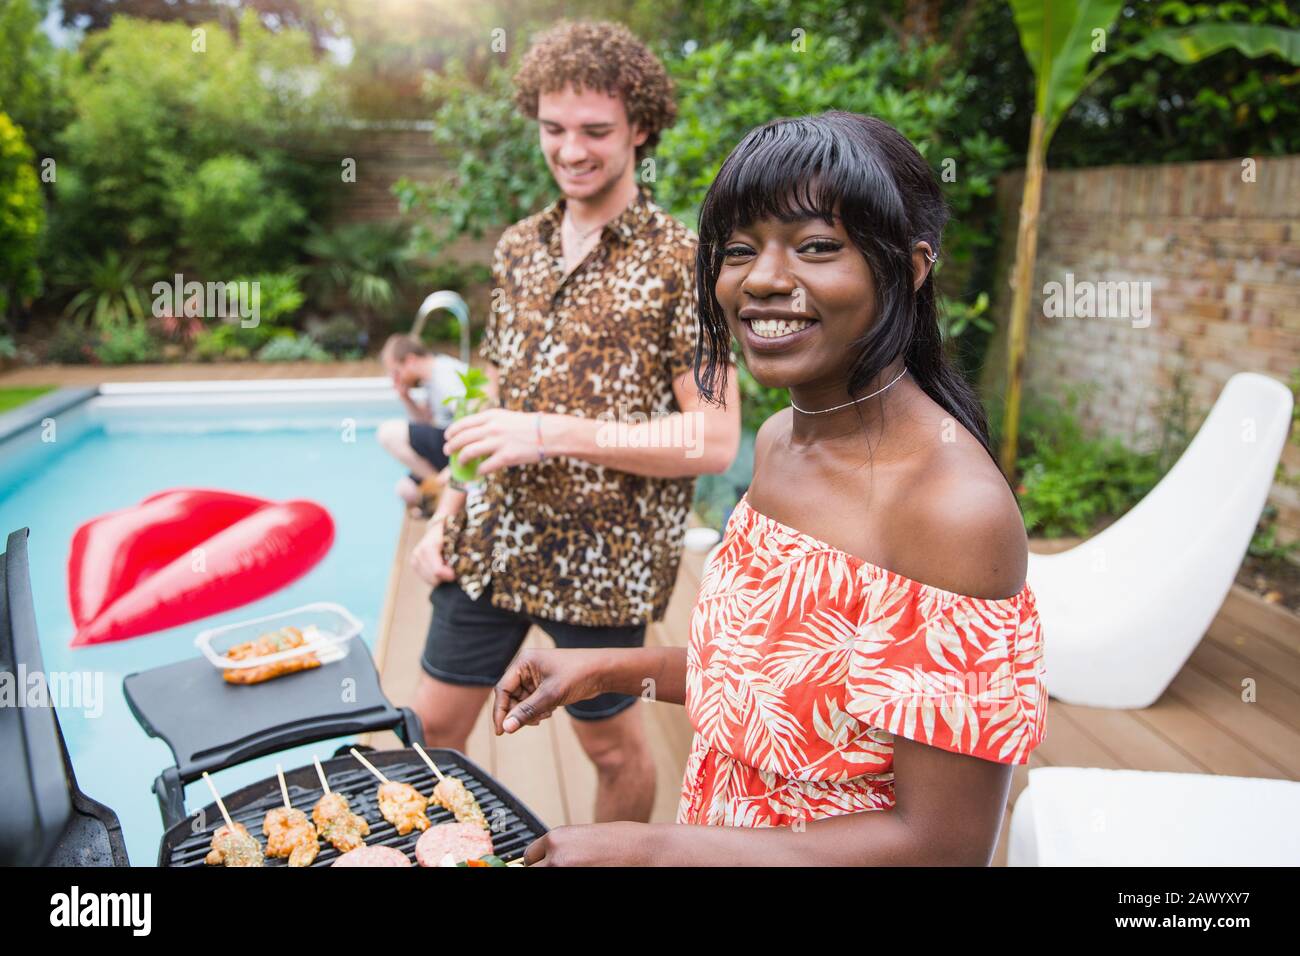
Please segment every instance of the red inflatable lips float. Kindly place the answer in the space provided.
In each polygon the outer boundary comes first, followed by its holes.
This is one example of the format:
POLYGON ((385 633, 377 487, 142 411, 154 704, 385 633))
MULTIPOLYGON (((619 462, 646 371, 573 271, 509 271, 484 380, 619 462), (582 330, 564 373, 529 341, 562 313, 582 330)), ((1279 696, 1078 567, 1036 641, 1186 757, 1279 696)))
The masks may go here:
POLYGON ((214 490, 178 489, 151 495, 138 505, 94 518, 81 526, 73 535, 68 569, 70 606, 77 630, 72 647, 124 639, 174 627, 250 603, 285 586, 302 576, 324 557, 333 543, 334 529, 329 513, 317 504, 302 500, 279 502, 214 490))

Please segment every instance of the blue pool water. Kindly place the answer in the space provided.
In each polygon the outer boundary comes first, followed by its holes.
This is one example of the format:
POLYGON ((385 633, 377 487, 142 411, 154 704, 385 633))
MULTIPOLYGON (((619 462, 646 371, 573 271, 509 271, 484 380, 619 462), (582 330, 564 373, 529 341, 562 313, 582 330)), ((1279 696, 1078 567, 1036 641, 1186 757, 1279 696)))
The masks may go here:
MULTIPOLYGON (((364 623, 363 639, 373 648, 402 515, 392 489, 403 469, 384 454, 374 438, 379 420, 402 415, 395 399, 346 404, 221 405, 201 398, 153 407, 110 407, 113 400, 98 399, 57 416, 54 442, 43 442, 31 430, 0 444, 0 535, 28 526, 33 590, 46 671, 102 673, 102 715, 93 715, 90 708, 60 707, 59 715, 81 789, 115 810, 121 820, 132 864, 153 865, 162 831, 160 814, 150 786, 158 771, 173 762, 168 746, 142 732, 126 706, 121 687, 125 674, 197 655, 192 639, 200 630, 322 600, 341 603, 364 623), (336 538, 328 555, 306 575, 288 587, 253 604, 165 632, 75 650, 67 647, 74 630, 69 610, 66 579, 69 542, 80 523, 105 512, 135 504, 152 493, 174 487, 200 487, 247 493, 274 499, 306 498, 322 504, 334 518, 336 538)), ((275 762, 288 767, 309 763, 313 752, 331 754, 338 742, 324 742, 260 759, 215 775, 225 793, 274 773, 275 762)), ((211 801, 201 781, 187 788, 189 809, 211 801)))

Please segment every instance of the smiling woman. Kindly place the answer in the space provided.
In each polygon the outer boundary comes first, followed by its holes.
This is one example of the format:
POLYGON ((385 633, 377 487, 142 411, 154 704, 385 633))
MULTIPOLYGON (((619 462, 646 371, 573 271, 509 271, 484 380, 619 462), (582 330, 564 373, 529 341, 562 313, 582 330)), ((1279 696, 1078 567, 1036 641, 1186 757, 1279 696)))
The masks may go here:
POLYGON ((724 163, 702 206, 696 276, 702 322, 694 367, 703 395, 724 395, 731 339, 739 340, 747 367, 761 386, 789 388, 793 406, 765 421, 756 438, 754 476, 701 580, 687 647, 523 652, 498 686, 495 720, 499 734, 536 722, 573 699, 652 686, 657 700, 684 703, 695 730, 675 826, 618 824, 555 829, 527 850, 529 863, 790 864, 987 864, 995 851, 1013 765, 1024 764, 1045 735, 1046 711, 1041 625, 1025 575, 1026 537, 1013 496, 992 458, 981 406, 941 351, 931 272, 948 211, 925 159, 895 129, 870 117, 833 112, 769 123, 750 133, 724 163))

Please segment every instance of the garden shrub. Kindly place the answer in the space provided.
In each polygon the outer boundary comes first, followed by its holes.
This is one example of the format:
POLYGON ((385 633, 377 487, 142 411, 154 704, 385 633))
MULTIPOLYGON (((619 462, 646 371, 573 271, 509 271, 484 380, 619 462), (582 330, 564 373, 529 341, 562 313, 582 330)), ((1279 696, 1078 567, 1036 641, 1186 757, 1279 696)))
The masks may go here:
POLYGON ((193 176, 177 186, 174 198, 178 212, 181 245, 204 278, 218 279, 268 263, 277 266, 292 255, 292 237, 304 221, 307 213, 286 189, 274 185, 259 162, 239 155, 223 154, 202 162, 193 176))
POLYGON ((153 361, 159 357, 159 346, 145 322, 133 320, 110 325, 101 329, 98 343, 94 350, 97 357, 103 364, 114 365, 139 363, 153 361))
POLYGON ((5 113, 0 112, 0 321, 8 314, 10 305, 36 296, 42 289, 42 276, 36 264, 44 221, 44 208, 38 179, 34 166, 34 156, 22 132, 5 113))
POLYGON ((277 272, 262 272, 240 277, 236 282, 257 282, 259 293, 259 316, 261 324, 279 324, 282 320, 294 318, 307 300, 301 286, 300 272, 296 269, 277 272))
POLYGON ((86 325, 101 329, 144 320, 147 314, 150 300, 146 294, 155 271, 137 255, 123 255, 116 249, 106 249, 100 257, 80 256, 60 276, 60 280, 66 287, 80 289, 66 304, 65 314, 86 325))
POLYGON ((409 227, 401 222, 362 222, 315 230, 306 243, 305 249, 313 258, 308 279, 314 302, 324 310, 349 307, 358 311, 368 329, 380 326, 390 319, 412 276, 413 252, 409 239, 409 227))
POLYGON ((331 360, 331 355, 306 334, 283 333, 276 336, 257 352, 257 360, 265 362, 326 361, 331 360))
POLYGON ((300 284, 299 274, 295 269, 282 272, 267 272, 245 275, 232 280, 239 283, 258 283, 258 321, 256 325, 245 327, 241 316, 223 317, 197 335, 194 344, 193 356, 202 361, 236 361, 248 359, 275 337, 288 331, 283 327, 286 322, 296 317, 305 300, 300 284))
POLYGON ((68 97, 66 78, 75 63, 75 52, 56 48, 42 27, 42 19, 49 0, 0 0, 0 107, 23 132, 28 143, 38 157, 50 156, 56 151, 58 134, 71 118, 71 104, 68 97))
POLYGON ((238 361, 247 359, 278 334, 273 326, 264 322, 252 327, 245 328, 236 320, 221 322, 203 331, 196 337, 194 345, 194 357, 202 361, 238 361))
POLYGON ((1032 406, 1027 405, 1019 466, 1020 480, 1016 491, 1028 533, 1049 537, 1083 536, 1095 531, 1100 520, 1120 517, 1154 487, 1162 475, 1158 454, 1132 451, 1115 438, 1089 436, 1076 418, 1077 396, 1068 394, 1063 404, 1048 398, 1036 399, 1032 406))
POLYGON ((62 136, 68 159, 60 164, 57 193, 61 213, 57 249, 96 254, 106 248, 129 248, 157 252, 168 273, 205 268, 217 274, 193 278, 228 279, 231 273, 296 260, 302 238, 302 221, 320 214, 326 175, 337 176, 337 167, 314 166, 289 154, 317 135, 328 122, 330 67, 317 59, 307 35, 295 30, 267 31, 248 10, 238 24, 239 41, 217 23, 202 24, 205 51, 196 53, 190 24, 114 17, 107 29, 88 35, 82 43, 83 71, 70 82, 76 116, 62 136), (219 205, 210 215, 200 207, 205 201, 219 205), (217 259, 224 253, 235 253, 237 260, 217 259))
POLYGON ((69 321, 62 321, 56 325, 52 333, 44 344, 44 360, 51 363, 68 364, 86 364, 98 361, 95 349, 98 343, 98 334, 69 321))
POLYGON ((324 323, 313 333, 312 338, 326 351, 336 357, 360 357, 368 343, 368 337, 361 325, 354 317, 344 314, 334 316, 324 323))

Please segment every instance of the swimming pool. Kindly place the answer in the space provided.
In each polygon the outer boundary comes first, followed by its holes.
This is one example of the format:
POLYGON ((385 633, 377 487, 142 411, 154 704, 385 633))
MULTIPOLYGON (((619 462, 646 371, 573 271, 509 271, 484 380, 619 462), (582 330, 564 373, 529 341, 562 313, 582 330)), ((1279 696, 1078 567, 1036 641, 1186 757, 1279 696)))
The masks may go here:
MULTIPOLYGON (((343 604, 364 623, 363 639, 373 648, 401 521, 401 509, 391 489, 404 470, 381 451, 374 434, 380 421, 404 414, 385 379, 320 380, 103 386, 99 394, 0 442, 0 535, 28 526, 32 584, 46 672, 89 674, 88 695, 79 707, 60 706, 58 712, 80 788, 118 813, 133 865, 154 865, 162 826, 151 782, 173 760, 166 744, 145 735, 128 710, 121 689, 124 675, 197 655, 192 639, 200 630, 323 599, 343 604), (67 596, 67 557, 73 532, 86 519, 133 504, 158 491, 176 487, 213 488, 278 499, 307 498, 324 506, 335 520, 335 543, 321 563, 285 589, 244 607, 170 630, 112 643, 72 649, 68 645, 74 630, 67 596)), ((333 753, 336 742, 323 742, 258 759, 214 776, 225 793, 273 773, 276 761, 287 767, 310 762, 312 752, 333 753)), ((202 782, 186 789, 189 809, 211 801, 202 782)))

